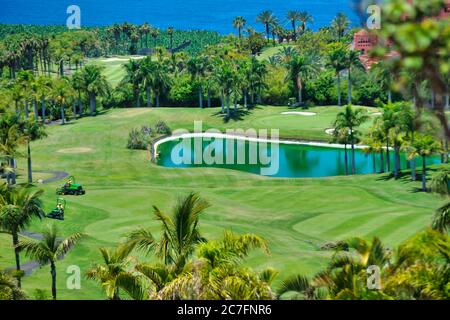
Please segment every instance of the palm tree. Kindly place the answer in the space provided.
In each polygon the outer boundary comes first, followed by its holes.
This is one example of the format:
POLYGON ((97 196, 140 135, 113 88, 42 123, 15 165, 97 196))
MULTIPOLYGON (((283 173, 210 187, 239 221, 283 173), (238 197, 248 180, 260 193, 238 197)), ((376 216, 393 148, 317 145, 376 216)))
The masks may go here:
POLYGON ((439 232, 444 233, 448 230, 450 230, 450 202, 444 205, 437 210, 433 218, 432 227, 434 230, 438 230, 439 232))
POLYGON ((65 114, 65 109, 69 102, 73 97, 74 93, 72 88, 67 78, 60 78, 55 80, 53 88, 51 95, 56 104, 60 105, 61 119, 61 125, 64 125, 66 123, 65 114))
POLYGON ((105 77, 102 73, 102 69, 98 66, 94 65, 88 65, 83 68, 82 72, 83 84, 84 89, 89 97, 90 105, 90 111, 91 115, 96 115, 96 99, 98 95, 102 96, 109 92, 109 85, 105 77))
POLYGON ((267 254, 269 253, 266 241, 260 237, 250 234, 238 235, 227 231, 221 240, 205 242, 199 245, 196 254, 198 260, 186 266, 186 270, 168 283, 157 293, 155 298, 160 299, 233 300, 248 300, 273 299, 274 295, 271 290, 270 286, 276 275, 275 270, 269 269, 256 273, 243 266, 242 262, 253 249, 261 249, 267 254))
POLYGON ((132 85, 133 95, 136 103, 136 107, 140 107, 140 98, 139 87, 143 80, 140 72, 140 66, 141 62, 140 61, 131 59, 124 66, 124 67, 126 74, 122 82, 124 84, 128 83, 132 85))
POLYGON ((23 135, 26 140, 27 146, 27 165, 28 179, 28 183, 32 183, 33 179, 32 178, 32 170, 31 149, 30 142, 41 139, 47 136, 44 127, 40 124, 34 121, 28 121, 23 122, 21 126, 21 130, 23 135))
POLYGON ((234 71, 227 63, 224 63, 216 70, 215 75, 216 82, 218 83, 221 88, 222 98, 222 113, 224 113, 224 105, 226 105, 227 111, 227 117, 230 118, 230 97, 234 82, 233 80, 235 76, 234 71))
POLYGON ((401 168, 400 167, 400 151, 403 146, 404 146, 406 137, 406 134, 401 126, 395 126, 389 130, 388 136, 394 150, 394 177, 397 179, 399 176, 401 168))
POLYGON ((41 266, 50 264, 52 283, 51 287, 53 300, 56 300, 57 296, 56 281, 56 262, 64 257, 78 242, 84 235, 80 233, 75 233, 64 239, 58 237, 59 233, 56 224, 47 227, 47 230, 43 232, 43 239, 38 241, 30 239, 30 240, 21 240, 17 246, 18 251, 24 251, 27 256, 39 262, 41 266))
POLYGON ((260 23, 264 24, 266 33, 267 41, 268 42, 270 38, 270 27, 273 23, 275 20, 275 18, 272 12, 270 11, 264 11, 258 15, 256 19, 256 22, 260 22, 260 23))
POLYGON ((16 114, 7 114, 0 117, 0 153, 6 158, 9 167, 8 171, 7 180, 8 184, 16 184, 16 158, 21 155, 18 150, 19 146, 25 143, 26 141, 25 137, 22 134, 19 124, 20 120, 20 116, 16 114))
POLYGON ((193 81, 197 81, 198 85, 198 89, 199 105, 200 108, 203 108, 203 102, 202 85, 202 81, 205 76, 207 68, 207 61, 206 57, 202 56, 198 56, 200 57, 193 57, 188 61, 187 65, 193 81))
POLYGON ((156 103, 156 107, 160 107, 160 97, 165 91, 169 89, 171 84, 171 80, 168 74, 167 67, 162 63, 158 61, 155 65, 154 74, 153 88, 152 88, 155 95, 156 103))
POLYGON ((331 47, 328 53, 328 66, 332 68, 335 72, 337 77, 338 86, 338 105, 340 106, 342 105, 341 100, 341 72, 345 69, 346 53, 347 49, 343 46, 337 45, 335 45, 331 47))
POLYGON ((194 251, 195 246, 205 240, 200 234, 198 225, 200 217, 209 206, 209 203, 203 200, 195 193, 190 193, 187 197, 180 199, 173 212, 172 216, 166 215, 158 208, 154 206, 154 214, 157 220, 161 222, 162 232, 159 240, 155 239, 152 233, 149 229, 139 229, 129 234, 127 244, 147 253, 154 252, 167 265, 174 265, 179 271, 183 268, 188 258, 194 251))
POLYGON ((31 188, 26 186, 22 187, 14 187, 4 184, 0 186, 0 229, 10 234, 11 234, 15 253, 16 268, 18 279, 18 286, 21 287, 21 282, 20 253, 19 255, 20 250, 16 247, 19 243, 19 233, 27 228, 34 217, 41 219, 44 215, 40 198, 43 194, 43 190, 34 190, 31 188))
POLYGON ((128 267, 131 261, 130 254, 134 247, 132 246, 121 244, 116 249, 99 248, 103 259, 103 264, 96 264, 89 269, 86 273, 87 279, 98 281, 105 292, 108 299, 115 300, 120 300, 121 295, 120 290, 124 290, 130 296, 137 299, 142 297, 143 293, 136 277, 132 272, 128 271, 128 267))
POLYGON ((376 64, 373 69, 376 81, 378 81, 383 89, 384 90, 386 90, 387 94, 387 100, 388 104, 392 103, 392 85, 394 80, 393 79, 393 73, 389 66, 388 66, 386 62, 381 61, 381 62, 376 64))
POLYGON ((238 31, 239 40, 242 41, 242 31, 246 24, 246 19, 241 16, 237 16, 239 17, 235 17, 233 21, 233 27, 239 30, 238 31))
POLYGON ((287 12, 287 19, 291 22, 293 31, 294 40, 296 40, 297 36, 296 29, 296 22, 300 20, 300 12, 292 10, 287 12))
POLYGON ((152 29, 150 25, 147 22, 140 26, 140 30, 143 35, 145 35, 145 43, 147 49, 148 47, 148 36, 152 29))
POLYGON ((334 126, 336 131, 337 130, 344 128, 349 130, 349 135, 352 152, 352 174, 356 174, 355 151, 355 147, 357 131, 358 127, 364 123, 368 118, 366 110, 361 108, 355 109, 350 105, 346 106, 344 111, 342 111, 337 114, 334 126))
POLYGON ((422 191, 426 192, 427 190, 428 192, 426 183, 427 179, 426 175, 427 165, 426 161, 427 157, 435 153, 439 152, 440 148, 439 143, 435 140, 433 136, 422 134, 417 134, 413 143, 411 140, 409 148, 407 149, 408 153, 408 158, 411 159, 414 157, 418 156, 422 157, 422 191))
POLYGON ((354 50, 348 50, 346 55, 345 64, 348 71, 348 104, 352 104, 352 89, 351 72, 353 68, 364 69, 364 67, 359 57, 359 52, 354 50))
POLYGON ((349 27, 350 26, 350 22, 345 14, 341 13, 338 13, 336 17, 333 19, 332 23, 332 27, 335 31, 338 37, 339 42, 343 36, 344 36, 345 32, 349 27))
POLYGON ((42 121, 45 125, 46 119, 46 101, 50 96, 52 89, 53 83, 51 78, 44 76, 42 76, 37 78, 36 83, 37 81, 37 94, 39 97, 41 104, 41 111, 42 121))
POLYGON ((307 11, 303 11, 299 13, 298 21, 299 20, 301 24, 300 27, 301 31, 304 32, 306 31, 307 25, 309 23, 313 23, 314 21, 314 19, 312 15, 310 15, 307 11))
POLYGON ((174 28, 172 27, 168 27, 166 32, 169 36, 170 41, 170 45, 169 48, 171 53, 173 54, 173 40, 174 28))
POLYGON ((140 78, 143 86, 146 90, 147 107, 151 107, 151 89, 153 85, 154 80, 155 80, 154 76, 156 65, 156 63, 152 61, 151 57, 145 57, 140 64, 138 72, 140 73, 140 78))
POLYGON ((26 295, 17 285, 17 283, 15 279, 5 272, 0 271, 0 300, 24 300, 26 299, 26 295))
POLYGON ((75 106, 74 109, 74 116, 78 115, 80 117, 82 116, 83 112, 82 98, 81 93, 84 88, 83 77, 82 73, 80 71, 76 71, 78 72, 74 73, 71 79, 71 83, 72 87, 77 93, 78 97, 77 96, 78 107, 78 111, 77 113, 75 106))
POLYGON ((298 96, 298 103, 301 104, 303 103, 303 96, 302 94, 304 82, 305 81, 313 76, 318 73, 319 67, 318 61, 311 55, 294 55, 288 64, 289 72, 288 78, 292 81, 294 86, 297 90, 298 96))
POLYGON ((151 36, 153 39, 153 47, 156 48, 156 42, 158 35, 159 37, 160 31, 158 28, 152 28, 151 31, 151 36))
POLYGON ((282 281, 277 293, 278 297, 280 298, 286 294, 290 294, 292 299, 296 299, 297 300, 301 299, 310 300, 318 300, 323 298, 320 293, 310 280, 306 277, 301 275, 294 275, 282 281))
POLYGON ((344 157, 345 171, 345 175, 347 176, 349 172, 348 167, 348 147, 347 149, 348 144, 351 144, 351 137, 348 128, 343 127, 345 128, 335 128, 333 132, 333 137, 332 142, 342 144, 344 145, 344 157))

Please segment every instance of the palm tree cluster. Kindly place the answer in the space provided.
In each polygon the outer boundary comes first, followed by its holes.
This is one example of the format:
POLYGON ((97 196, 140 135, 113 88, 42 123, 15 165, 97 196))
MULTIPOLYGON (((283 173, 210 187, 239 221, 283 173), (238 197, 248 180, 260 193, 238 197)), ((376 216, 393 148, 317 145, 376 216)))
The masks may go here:
POLYGON ((267 72, 265 64, 254 57, 249 57, 237 51, 229 52, 228 47, 220 48, 210 48, 201 55, 189 57, 182 53, 170 54, 162 48, 158 48, 156 57, 149 56, 140 60, 131 60, 124 66, 126 74, 122 81, 122 88, 129 87, 134 98, 134 105, 139 107, 144 99, 148 107, 161 105, 161 98, 169 99, 169 94, 180 81, 188 80, 191 87, 197 88, 198 107, 202 108, 206 106, 211 108, 213 99, 219 100, 222 108, 222 113, 226 113, 227 117, 231 117, 231 103, 237 111, 239 102, 247 109, 249 100, 253 104, 261 101, 262 91, 265 87, 265 79, 267 72))
POLYGON ((0 185, 0 232, 10 234, 12 238, 12 247, 14 251, 15 263, 15 269, 13 273, 0 272, 0 300, 17 300, 26 298, 25 294, 20 290, 24 273, 21 268, 20 252, 24 251, 26 255, 35 260, 43 266, 50 264, 52 279, 52 293, 53 299, 56 299, 56 269, 55 265, 57 261, 63 258, 83 235, 76 233, 64 239, 59 238, 58 231, 55 225, 51 225, 43 234, 42 240, 38 241, 24 237, 20 234, 26 230, 34 219, 41 219, 45 216, 41 199, 44 190, 38 190, 29 184, 12 186, 5 183, 0 185))
POLYGON ((87 65, 73 74, 71 77, 61 76, 57 78, 46 75, 35 76, 31 71, 27 70, 19 71, 14 79, 7 79, 0 81, 0 96, 2 100, 3 113, 13 110, 16 114, 21 115, 28 119, 32 119, 45 123, 52 120, 60 120, 62 125, 66 123, 68 114, 74 118, 83 116, 85 112, 83 102, 85 100, 89 101, 90 111, 91 115, 96 113, 96 103, 98 97, 105 97, 109 94, 110 87, 100 67, 93 65, 87 65))
POLYGON ((129 298, 142 300, 149 299, 206 299, 272 299, 274 295, 270 287, 275 275, 271 268, 257 273, 241 264, 252 249, 260 248, 268 254, 268 248, 265 240, 253 234, 238 235, 227 231, 220 240, 208 241, 201 234, 199 228, 200 217, 204 214, 210 203, 203 200, 194 192, 179 200, 171 216, 167 215, 158 208, 154 206, 154 215, 161 225, 161 233, 157 239, 148 228, 137 229, 129 234, 126 241, 113 249, 101 248, 102 262, 93 266, 86 274, 87 278, 99 282, 109 299, 115 300, 129 298), (131 256, 133 252, 153 257, 152 262, 131 256))
POLYGON ((359 238, 353 238, 344 242, 343 249, 336 251, 326 269, 318 273, 311 279, 302 275, 292 276, 284 280, 278 291, 280 298, 288 298, 314 300, 322 299, 345 300, 391 300, 395 299, 408 300, 430 300, 446 300, 450 298, 449 293, 447 289, 450 277, 449 259, 450 249, 450 236, 431 230, 426 230, 417 234, 394 250, 389 249, 383 245, 379 238, 375 237, 370 242, 359 238))

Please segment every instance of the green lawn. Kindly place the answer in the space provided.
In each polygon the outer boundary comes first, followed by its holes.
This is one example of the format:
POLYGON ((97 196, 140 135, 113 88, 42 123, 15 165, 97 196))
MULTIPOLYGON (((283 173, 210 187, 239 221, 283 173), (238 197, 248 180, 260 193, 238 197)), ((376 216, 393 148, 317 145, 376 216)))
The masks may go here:
MULTIPOLYGON (((194 169, 163 168, 149 162, 147 151, 129 151, 125 147, 129 130, 141 124, 153 124, 160 119, 166 121, 172 129, 179 128, 192 129, 194 120, 204 120, 204 128, 279 128, 282 137, 324 140, 330 138, 323 132, 332 122, 339 107, 319 107, 308 110, 319 114, 313 117, 280 114, 290 109, 283 107, 260 107, 242 116, 242 120, 232 120, 226 123, 218 113, 220 109, 197 109, 175 108, 111 110, 94 118, 89 117, 63 126, 48 127, 49 137, 32 144, 34 169, 39 171, 58 170, 71 172, 86 187, 87 195, 79 197, 65 197, 68 201, 65 222, 57 222, 65 235, 78 231, 87 233, 88 237, 58 265, 58 288, 60 298, 73 299, 104 298, 98 284, 83 279, 81 290, 66 290, 66 268, 70 265, 79 265, 83 271, 100 258, 98 247, 116 245, 127 232, 142 226, 151 226, 156 233, 160 229, 153 219, 151 206, 155 205, 168 212, 178 197, 192 191, 197 192, 213 205, 201 219, 201 230, 207 238, 217 238, 225 228, 239 233, 252 232, 265 237, 270 243, 271 257, 256 252, 248 260, 248 264, 257 269, 271 266, 279 270, 283 276, 294 273, 313 274, 325 265, 332 253, 318 250, 318 246, 327 241, 356 236, 369 238, 377 234, 389 246, 397 244, 429 224, 433 212, 443 201, 434 195, 412 192, 420 183, 412 183, 406 178, 400 181, 386 180, 374 175, 312 179, 274 179, 231 170, 210 168, 194 169), (84 153, 62 153, 57 151, 69 148, 83 148, 84 153)), ((44 267, 23 280, 24 286, 30 295, 35 288, 50 289, 49 267, 44 267)), ((13 264, 9 237, 0 235, 0 268, 13 264)), ((45 207, 49 211, 55 204, 54 190, 61 182, 43 185, 45 207)), ((36 222, 29 229, 39 232, 48 221, 36 222)), ((18 165, 23 169, 26 163, 22 160, 18 165)))
POLYGON ((115 57, 107 58, 102 57, 102 58, 89 59, 87 64, 94 64, 99 66, 104 67, 103 73, 107 79, 110 84, 114 87, 118 85, 125 75, 125 69, 122 67, 131 59, 139 59, 142 57, 120 56, 115 57))

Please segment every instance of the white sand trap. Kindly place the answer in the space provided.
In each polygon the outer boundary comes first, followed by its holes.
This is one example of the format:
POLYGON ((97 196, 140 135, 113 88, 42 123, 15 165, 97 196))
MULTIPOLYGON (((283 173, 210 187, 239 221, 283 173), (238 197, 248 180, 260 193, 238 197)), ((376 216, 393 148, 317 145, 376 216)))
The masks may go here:
POLYGON ((281 114, 286 115, 294 115, 309 116, 313 116, 317 115, 316 113, 312 112, 284 112, 281 114))
POLYGON ((380 112, 374 112, 376 113, 371 113, 372 116, 380 116, 383 114, 380 112))
POLYGON ((100 60, 103 62, 114 62, 121 61, 125 62, 130 60, 131 59, 133 60, 137 60, 145 58, 145 56, 133 56, 135 57, 127 58, 120 58, 116 57, 104 59, 100 60))
POLYGON ((325 133, 329 135, 334 135, 332 134, 336 131, 335 130, 334 128, 329 128, 331 129, 327 129, 326 128, 325 133))
POLYGON ((76 148, 70 148, 57 150, 58 153, 70 154, 87 153, 93 150, 91 148, 83 147, 78 147, 76 148))

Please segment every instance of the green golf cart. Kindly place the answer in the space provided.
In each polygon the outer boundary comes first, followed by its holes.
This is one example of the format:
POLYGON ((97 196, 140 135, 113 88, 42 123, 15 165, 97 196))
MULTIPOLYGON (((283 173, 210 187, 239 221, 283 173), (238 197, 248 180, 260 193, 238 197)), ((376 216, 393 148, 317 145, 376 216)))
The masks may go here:
POLYGON ((62 187, 57 189, 56 192, 57 195, 84 195, 85 191, 81 185, 76 183, 75 177, 74 176, 70 176, 67 181, 62 187))
POLYGON ((50 213, 46 215, 47 218, 59 220, 64 220, 64 215, 66 204, 66 200, 63 198, 59 197, 56 201, 56 207, 50 213))

